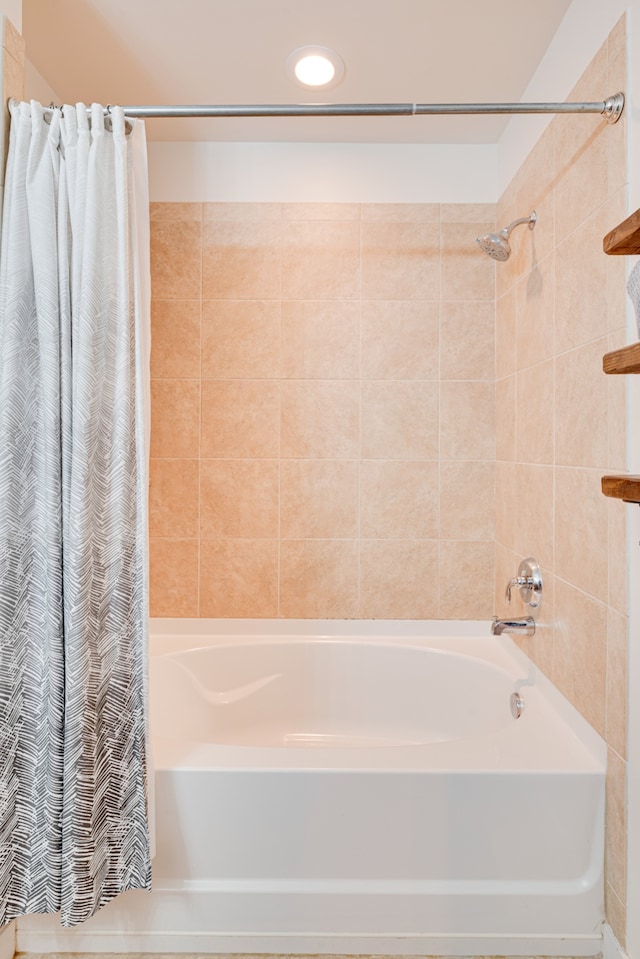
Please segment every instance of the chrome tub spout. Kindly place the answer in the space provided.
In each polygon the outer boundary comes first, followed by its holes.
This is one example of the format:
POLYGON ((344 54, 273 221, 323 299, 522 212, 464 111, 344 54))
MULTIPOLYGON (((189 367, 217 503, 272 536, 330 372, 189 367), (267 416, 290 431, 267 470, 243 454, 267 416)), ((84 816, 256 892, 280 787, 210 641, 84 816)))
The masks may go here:
POLYGON ((532 616, 520 619, 499 619, 495 616, 492 622, 491 631, 493 635, 500 635, 505 632, 530 636, 535 635, 535 622, 532 616))

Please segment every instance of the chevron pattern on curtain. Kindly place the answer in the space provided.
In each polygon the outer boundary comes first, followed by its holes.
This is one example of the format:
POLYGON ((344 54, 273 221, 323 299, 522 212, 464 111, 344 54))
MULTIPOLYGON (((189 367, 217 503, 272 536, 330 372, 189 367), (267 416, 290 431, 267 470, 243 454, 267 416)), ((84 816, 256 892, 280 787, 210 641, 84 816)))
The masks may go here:
POLYGON ((100 106, 47 111, 34 102, 13 107, 0 254, 0 925, 22 914, 60 912, 63 926, 78 924, 127 888, 150 888, 147 768, 147 632, 148 628, 146 399, 149 333, 144 291, 148 278, 148 255, 137 246, 137 219, 148 215, 148 200, 134 171, 142 156, 147 161, 142 124, 127 138, 122 111, 114 109, 109 131, 100 106))

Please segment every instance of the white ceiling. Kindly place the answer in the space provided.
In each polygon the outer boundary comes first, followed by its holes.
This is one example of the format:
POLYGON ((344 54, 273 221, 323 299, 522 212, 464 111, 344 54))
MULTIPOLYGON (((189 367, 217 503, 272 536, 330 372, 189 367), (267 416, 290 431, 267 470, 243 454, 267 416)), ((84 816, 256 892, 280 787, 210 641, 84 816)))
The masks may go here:
MULTIPOLYGON (((285 59, 293 49, 308 44, 322 44, 336 50, 346 63, 346 76, 325 98, 335 102, 492 102, 520 100, 572 0, 23 0, 23 28, 28 58, 64 102, 92 102, 136 104, 197 103, 275 103, 312 102, 320 97, 295 85, 285 73, 285 59)), ((146 121, 149 140, 378 142, 431 143, 492 143, 500 139, 507 117, 452 117, 223 119, 146 121)))

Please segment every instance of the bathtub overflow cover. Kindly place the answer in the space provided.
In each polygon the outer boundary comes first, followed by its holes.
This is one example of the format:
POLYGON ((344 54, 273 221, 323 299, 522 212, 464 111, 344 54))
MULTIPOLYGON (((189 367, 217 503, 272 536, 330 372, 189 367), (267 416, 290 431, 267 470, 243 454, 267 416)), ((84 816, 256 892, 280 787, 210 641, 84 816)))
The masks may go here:
POLYGON ((510 697, 510 706, 513 717, 517 719, 521 716, 525 704, 523 699, 518 692, 513 692, 510 697))

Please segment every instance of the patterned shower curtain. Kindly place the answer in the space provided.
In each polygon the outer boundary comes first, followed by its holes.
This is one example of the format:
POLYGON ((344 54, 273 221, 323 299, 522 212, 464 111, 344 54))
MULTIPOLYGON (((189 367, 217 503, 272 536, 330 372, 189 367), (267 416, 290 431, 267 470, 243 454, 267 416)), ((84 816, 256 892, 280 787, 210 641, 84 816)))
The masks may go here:
POLYGON ((150 887, 147 770, 147 477, 149 312, 145 127, 114 108, 106 121, 100 106, 45 110, 34 101, 13 105, 0 254, 0 925, 21 914, 60 912, 63 926, 81 922, 125 889, 150 887))

